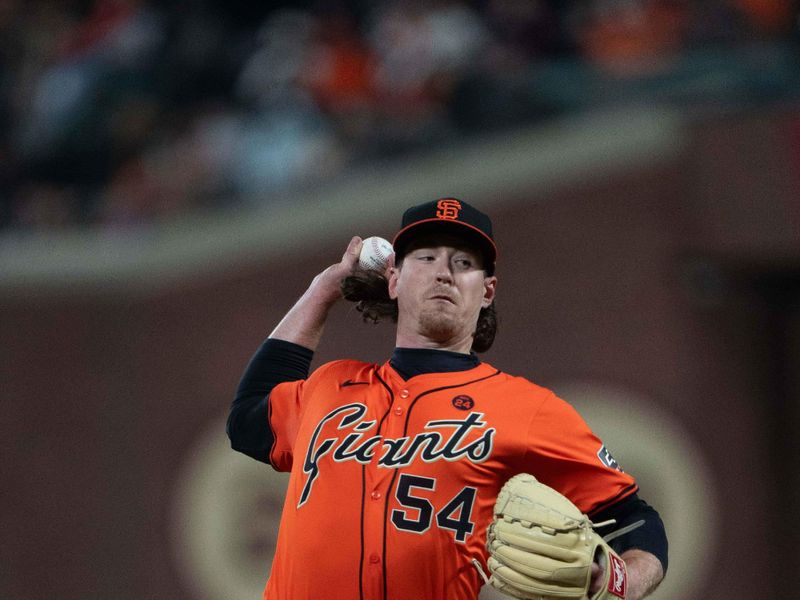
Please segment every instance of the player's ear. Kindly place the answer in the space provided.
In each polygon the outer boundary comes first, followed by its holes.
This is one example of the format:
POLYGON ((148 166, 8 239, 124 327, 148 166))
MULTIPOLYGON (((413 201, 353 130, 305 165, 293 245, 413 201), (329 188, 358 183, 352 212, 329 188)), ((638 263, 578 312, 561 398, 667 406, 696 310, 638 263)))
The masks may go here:
POLYGON ((484 295, 482 301, 482 307, 485 308, 492 304, 495 298, 496 290, 497 278, 494 276, 484 278, 484 295))
POLYGON ((388 289, 389 297, 394 301, 397 297, 396 290, 400 267, 395 264, 395 256, 393 253, 390 259, 390 265, 387 271, 388 289))

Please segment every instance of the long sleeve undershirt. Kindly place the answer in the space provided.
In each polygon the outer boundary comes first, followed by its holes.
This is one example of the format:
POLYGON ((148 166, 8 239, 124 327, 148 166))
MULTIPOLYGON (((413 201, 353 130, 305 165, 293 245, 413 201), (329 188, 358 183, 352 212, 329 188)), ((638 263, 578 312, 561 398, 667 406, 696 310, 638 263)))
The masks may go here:
MULTIPOLYGON (((227 420, 227 431, 233 449, 268 464, 270 451, 274 441, 273 433, 268 423, 268 405, 270 391, 280 383, 308 378, 313 351, 293 343, 276 339, 267 339, 253 356, 242 377, 227 420)), ((641 526, 609 543, 619 553, 635 548, 649 552, 660 560, 665 574, 668 566, 668 546, 663 524, 657 511, 634 493, 597 514, 589 515, 595 523, 615 518, 616 523, 600 533, 606 534, 640 520, 645 522, 641 526)), ((480 364, 477 356, 437 350, 396 348, 390 360, 391 366, 405 379, 424 373, 468 370, 480 364)))
POLYGON ((262 462, 269 463, 269 455, 274 439, 273 434, 268 424, 268 408, 269 394, 276 385, 283 382, 300 380, 308 377, 313 351, 296 344, 276 339, 267 339, 253 356, 240 381, 227 421, 227 433, 231 441, 232 448, 262 462))

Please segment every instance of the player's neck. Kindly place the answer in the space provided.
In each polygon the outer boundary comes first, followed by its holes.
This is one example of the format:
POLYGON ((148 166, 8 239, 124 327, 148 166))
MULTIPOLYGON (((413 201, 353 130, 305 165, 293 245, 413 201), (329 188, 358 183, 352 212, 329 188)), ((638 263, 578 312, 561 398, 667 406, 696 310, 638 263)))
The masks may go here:
POLYGON ((415 332, 404 332, 398 327, 395 346, 399 348, 444 350, 466 354, 470 353, 472 345, 472 335, 465 338, 455 338, 442 341, 434 340, 415 332))

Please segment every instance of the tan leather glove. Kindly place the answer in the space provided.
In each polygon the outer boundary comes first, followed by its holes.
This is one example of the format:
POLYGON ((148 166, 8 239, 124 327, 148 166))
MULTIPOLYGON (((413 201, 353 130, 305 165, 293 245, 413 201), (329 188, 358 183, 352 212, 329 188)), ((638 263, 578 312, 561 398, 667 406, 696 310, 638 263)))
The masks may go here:
POLYGON ((627 578, 625 563, 594 530, 591 521, 567 498, 555 490, 537 481, 531 474, 520 474, 511 478, 500 491, 494 509, 494 519, 488 530, 487 545, 489 553, 488 566, 491 573, 489 584, 508 595, 525 600, 616 600, 625 598, 627 578), (593 596, 589 596, 592 563, 596 560, 604 569, 603 587, 593 596))

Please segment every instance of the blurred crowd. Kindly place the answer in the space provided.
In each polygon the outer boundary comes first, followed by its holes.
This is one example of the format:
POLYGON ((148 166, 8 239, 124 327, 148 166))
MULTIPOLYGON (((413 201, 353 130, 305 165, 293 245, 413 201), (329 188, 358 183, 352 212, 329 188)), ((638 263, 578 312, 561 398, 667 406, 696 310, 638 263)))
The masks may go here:
POLYGON ((549 118, 571 108, 555 94, 537 87, 535 73, 554 64, 580 64, 613 80, 665 74, 680 57, 694 49, 750 44, 794 37, 796 22, 791 0, 410 0, 289 2, 125 0, 0 0, 0 229, 19 233, 88 226, 117 231, 159 222, 192 212, 274 201, 286 191, 331 180, 364 162, 384 160, 481 132, 549 118))

